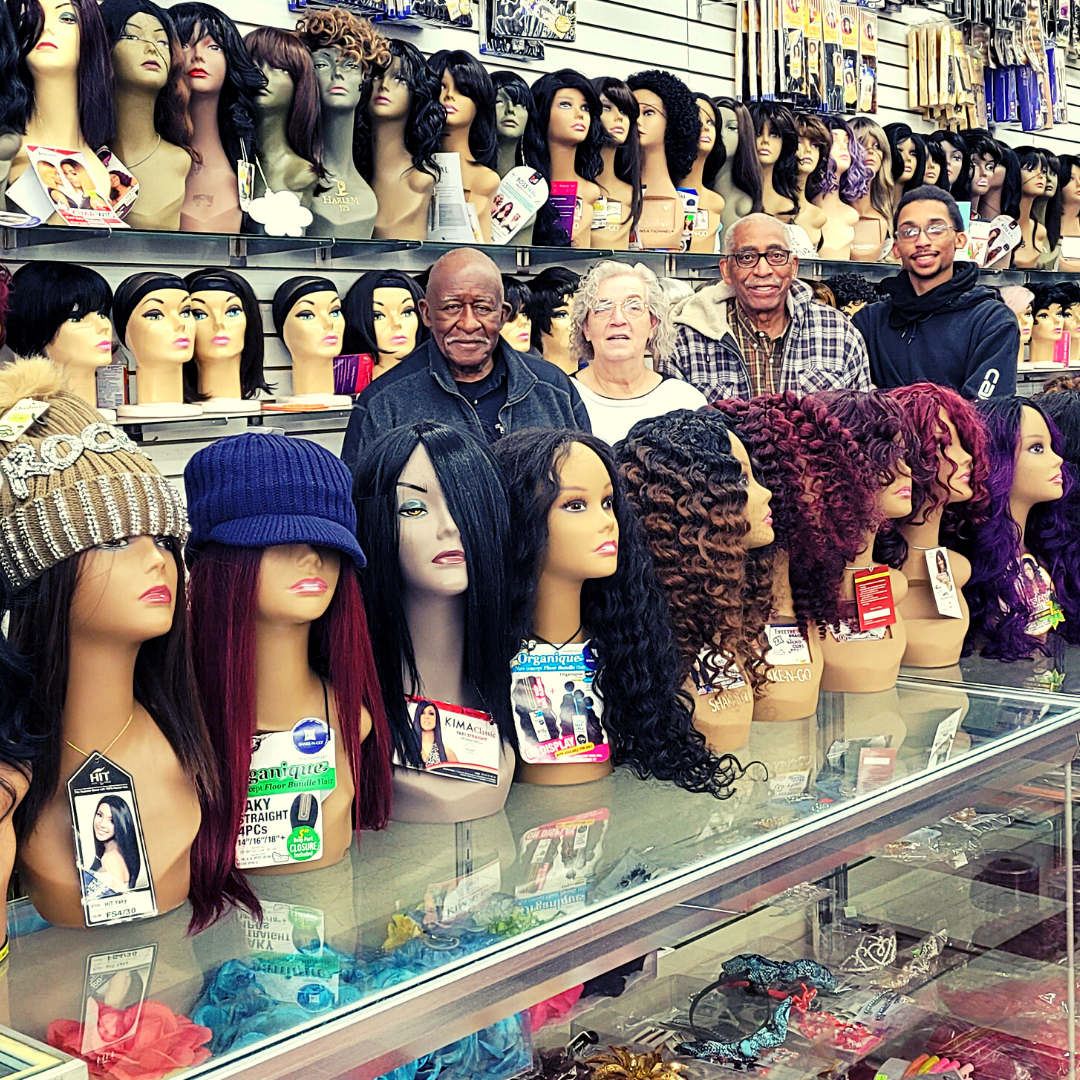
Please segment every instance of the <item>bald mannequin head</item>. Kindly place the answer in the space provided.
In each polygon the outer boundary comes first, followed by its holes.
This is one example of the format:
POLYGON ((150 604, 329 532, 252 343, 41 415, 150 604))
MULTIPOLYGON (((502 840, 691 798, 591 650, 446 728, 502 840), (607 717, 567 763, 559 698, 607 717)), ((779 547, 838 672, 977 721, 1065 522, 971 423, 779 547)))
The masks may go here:
POLYGON ((720 263, 721 275, 724 282, 733 288, 738 305, 753 323, 759 318, 780 317, 785 310, 792 280, 797 276, 798 259, 791 256, 791 244, 786 226, 775 218, 761 213, 755 213, 739 220, 733 225, 724 240, 724 253, 720 263), (787 261, 780 265, 770 264, 766 258, 759 258, 754 266, 739 266, 735 256, 765 255, 773 251, 785 253, 787 261))
POLYGON ((454 379, 459 382, 472 382, 484 378, 494 367, 494 351, 500 339, 500 332, 509 314, 509 306, 505 303, 501 275, 495 263, 485 253, 462 247, 439 258, 431 269, 425 298, 420 303, 421 314, 454 379))

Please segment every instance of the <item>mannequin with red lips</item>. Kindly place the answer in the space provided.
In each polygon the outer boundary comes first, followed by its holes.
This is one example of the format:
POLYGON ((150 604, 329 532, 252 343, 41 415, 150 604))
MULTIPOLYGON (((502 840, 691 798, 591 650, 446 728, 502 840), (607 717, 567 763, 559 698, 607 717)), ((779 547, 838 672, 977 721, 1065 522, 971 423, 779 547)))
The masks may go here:
MULTIPOLYGON (((1003 300, 1016 317, 1020 332, 1020 341, 1018 353, 1018 364, 1022 365, 1025 360, 1025 348, 1030 341, 1034 318, 1032 308, 1034 295, 1029 288, 1014 285, 1001 287, 1001 295, 1003 300)), ((1073 341, 1074 347, 1077 342, 1073 341)))
POLYGON ((276 328, 292 359, 293 395, 277 399, 288 404, 320 405, 330 407, 348 407, 352 402, 350 396, 334 394, 334 358, 341 353, 345 322, 341 301, 333 284, 326 279, 311 277, 290 278, 277 289, 273 304, 273 317, 276 328))
POLYGON ((244 399, 241 383, 241 366, 245 345, 248 318, 242 298, 237 294, 224 291, 219 288, 201 290, 195 285, 190 298, 194 322, 194 359, 197 365, 199 394, 207 395, 202 407, 207 414, 252 414, 261 412, 261 402, 256 398, 244 399))
POLYGON ((817 253, 824 260, 843 261, 849 260, 859 218, 859 211, 841 199, 839 187, 843 174, 851 167, 851 156, 847 131, 835 128, 832 132, 831 162, 838 182, 838 189, 817 195, 814 201, 827 215, 821 231, 821 243, 817 253))

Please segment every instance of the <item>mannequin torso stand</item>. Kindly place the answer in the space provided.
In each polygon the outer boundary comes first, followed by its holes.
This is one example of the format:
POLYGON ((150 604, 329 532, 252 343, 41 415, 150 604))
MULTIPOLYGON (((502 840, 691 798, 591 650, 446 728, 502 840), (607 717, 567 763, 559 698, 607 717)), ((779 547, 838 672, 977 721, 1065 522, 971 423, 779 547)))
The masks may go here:
POLYGON ((595 183, 578 176, 575 171, 575 158, 577 145, 553 141, 549 141, 552 169, 552 180, 556 182, 573 182, 577 184, 576 197, 580 206, 580 216, 575 218, 576 227, 571 238, 571 247, 588 248, 592 243, 593 204, 602 196, 601 188, 595 183))
POLYGON ((729 229, 735 222, 751 213, 753 208, 753 200, 751 196, 735 186, 731 173, 731 155, 721 168, 714 183, 714 191, 724 199, 724 207, 721 213, 721 221, 725 229, 729 229))
POLYGON ((315 196, 312 208, 315 220, 309 229, 310 235, 360 239, 371 239, 378 211, 375 193, 355 168, 352 151, 355 125, 355 109, 331 109, 324 106, 322 112, 325 142, 324 166, 327 174, 322 190, 315 196))
POLYGON ((192 93, 189 112, 194 128, 193 144, 201 159, 201 164, 191 168, 187 180, 180 227, 182 231, 236 233, 240 232, 243 215, 240 206, 236 163, 230 161, 221 140, 218 124, 218 93, 192 93))
POLYGON ((821 243, 817 253, 823 260, 845 261, 850 259, 856 226, 859 220, 859 212, 840 198, 839 190, 823 195, 819 195, 815 201, 826 216, 821 229, 821 243))
POLYGON ((597 179, 597 183, 607 199, 609 214, 607 227, 595 230, 592 235, 592 246, 603 249, 627 250, 631 228, 631 208, 633 200, 633 190, 631 185, 617 177, 615 167, 615 158, 618 147, 605 145, 601 150, 603 169, 597 179), (611 209, 613 203, 618 203, 620 208, 616 221, 612 221, 611 209))
POLYGON ((292 371, 293 393, 286 397, 278 397, 279 402, 290 404, 324 405, 328 407, 349 407, 352 400, 348 395, 334 395, 334 374, 333 359, 294 353, 292 371))
MULTIPOLYGON (((1071 195, 1071 189, 1073 185, 1069 184, 1061 191, 1062 209, 1060 228, 1060 234, 1062 238, 1080 236, 1080 202, 1074 200, 1071 195)), ((1080 272, 1080 259, 1067 259, 1062 255, 1059 261, 1057 269, 1061 272, 1080 272)))
MULTIPOLYGON (((444 129, 440 150, 447 153, 457 153, 459 157, 465 200, 475 207, 484 244, 491 244, 491 204, 500 182, 499 174, 473 160, 469 144, 469 126, 449 126, 444 129)), ((591 203, 589 208, 591 224, 591 203)))
POLYGON ((693 229, 689 252, 711 254, 716 251, 716 239, 725 206, 724 198, 705 186, 703 174, 704 160, 707 155, 698 157, 690 174, 679 186, 693 188, 698 192, 698 211, 706 211, 708 215, 706 227, 702 230, 693 229))
POLYGON ((735 678, 736 672, 743 678, 743 685, 701 693, 691 676, 682 687, 692 697, 694 705, 693 726, 704 736, 708 748, 715 753, 733 752, 745 746, 749 738, 754 709, 754 698, 741 663, 737 663, 721 673, 720 677, 735 678))
POLYGON ((384 119, 373 117, 374 171, 372 185, 379 206, 373 233, 376 238, 425 240, 427 232, 428 213, 435 182, 433 177, 415 168, 404 142, 405 119, 384 119))
POLYGON ((199 392, 208 396, 207 400, 200 402, 204 415, 242 414, 254 414, 262 411, 259 399, 243 399, 240 378, 240 355, 219 360, 211 361, 197 359, 199 392))
MULTIPOLYGON (((817 709, 823 669, 823 658, 817 624, 811 623, 807 629, 807 643, 811 662, 807 664, 783 664, 772 667, 767 674, 768 681, 754 704, 753 717, 754 721, 789 721, 813 716, 817 709)), ((774 558, 773 581, 773 610, 769 623, 792 624, 796 622, 789 576, 789 555, 778 550, 774 558)))
POLYGON ((1023 243, 1013 251, 1012 265, 1015 269, 1035 269, 1044 253, 1047 242, 1046 228, 1032 216, 1032 207, 1036 196, 1024 194, 1021 199, 1021 210, 1019 220, 1023 243))
POLYGON ((775 167, 774 163, 762 163, 762 203, 764 212, 777 218, 787 224, 791 223, 795 218, 797 211, 789 199, 778 194, 773 187, 773 173, 775 167))
POLYGON ((121 419, 190 418, 203 415, 202 405, 183 403, 183 361, 173 362, 143 359, 136 355, 136 371, 138 403, 119 406, 117 413, 121 419))
POLYGON ((850 255, 851 261, 880 261, 882 250, 890 231, 890 224, 871 203, 869 193, 854 203, 853 208, 858 215, 854 228, 850 255))
POLYGON ((806 177, 800 173, 798 180, 800 199, 800 207, 798 215, 794 218, 794 224, 799 226, 804 230, 815 249, 823 242, 823 230, 828 220, 826 211, 806 198, 805 191, 806 177))
MULTIPOLYGON (((466 595, 440 596, 407 588, 404 598, 407 622, 421 684, 414 696, 482 710, 485 706, 464 677, 466 595)), ((509 745, 503 745, 497 784, 475 783, 394 766, 392 816, 396 821, 449 823, 482 818, 499 812, 505 803, 514 774, 515 756, 509 745)), ((408 687, 407 673, 403 673, 408 687)))
POLYGON ((642 219, 638 227, 638 234, 643 247, 661 249, 679 248, 682 242, 683 228, 683 214, 682 201, 669 174, 666 156, 662 142, 643 148, 642 176, 643 202, 642 219), (645 225, 651 221, 654 225, 643 235, 645 225))
POLYGON ((254 198, 265 196, 268 185, 273 192, 292 191, 304 207, 311 208, 319 179, 313 164, 292 151, 286 135, 288 110, 267 110, 259 108, 258 138, 259 156, 253 188, 254 198))
POLYGON ((938 542, 942 505, 925 524, 906 524, 901 531, 910 548, 901 571, 909 584, 908 595, 897 607, 904 620, 909 641, 902 661, 905 665, 922 668, 948 667, 958 663, 970 622, 968 605, 962 591, 971 577, 971 565, 967 558, 951 549, 947 552, 957 596, 964 617, 957 619, 940 615, 935 602, 925 556, 926 550, 939 546, 938 542))

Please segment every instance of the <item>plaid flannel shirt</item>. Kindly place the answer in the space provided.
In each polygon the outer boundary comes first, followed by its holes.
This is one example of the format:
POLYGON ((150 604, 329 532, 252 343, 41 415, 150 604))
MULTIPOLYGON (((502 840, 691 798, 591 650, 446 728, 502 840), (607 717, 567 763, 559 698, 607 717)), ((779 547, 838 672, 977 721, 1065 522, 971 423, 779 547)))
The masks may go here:
MULTIPOLYGON (((847 388, 865 391, 873 388, 869 373, 869 359, 863 338, 842 312, 813 301, 810 286, 793 279, 787 303, 791 322, 786 335, 777 390, 802 394, 847 388)), ((704 290, 688 300, 716 304, 720 336, 712 337, 681 320, 679 310, 674 313, 677 333, 674 353, 654 366, 661 374, 681 378, 702 391, 710 403, 727 398, 748 398, 753 395, 747 364, 727 323, 724 300, 733 295, 733 289, 721 284, 704 290)))

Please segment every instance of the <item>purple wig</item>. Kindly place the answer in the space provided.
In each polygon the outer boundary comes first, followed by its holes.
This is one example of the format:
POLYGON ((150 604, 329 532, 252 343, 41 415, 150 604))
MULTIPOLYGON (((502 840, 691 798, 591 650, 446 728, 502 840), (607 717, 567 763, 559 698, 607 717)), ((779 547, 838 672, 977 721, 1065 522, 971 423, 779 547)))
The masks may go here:
POLYGON ((971 649, 978 640, 983 642, 982 655, 1009 661, 1030 657, 1037 652, 1047 652, 1043 643, 1025 632, 1033 614, 1020 586, 1022 575, 1020 564, 1022 539, 1029 553, 1050 573, 1057 600, 1066 615, 1063 632, 1069 641, 1080 641, 1080 581, 1076 578, 1080 553, 1080 535, 1069 529, 1067 507, 1075 479, 1071 464, 1063 462, 1063 498, 1032 506, 1024 535, 1010 514, 1010 494, 1013 483, 1024 406, 1038 411, 1048 426, 1053 450, 1064 458, 1064 443, 1058 428, 1037 400, 1013 396, 980 401, 977 405, 987 427, 990 470, 988 484, 990 499, 987 519, 975 528, 973 539, 963 550, 972 562, 972 576, 965 591, 971 611, 971 627, 966 648, 971 649))
POLYGON ((841 200, 849 204, 869 194, 874 174, 865 157, 865 151, 850 125, 838 116, 827 116, 821 118, 826 127, 833 131, 842 131, 847 134, 851 165, 841 177, 837 176, 835 165, 830 155, 828 165, 821 186, 821 194, 825 196, 839 189, 841 200))

